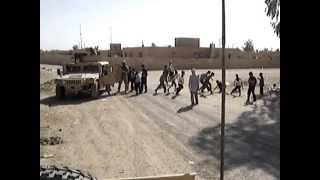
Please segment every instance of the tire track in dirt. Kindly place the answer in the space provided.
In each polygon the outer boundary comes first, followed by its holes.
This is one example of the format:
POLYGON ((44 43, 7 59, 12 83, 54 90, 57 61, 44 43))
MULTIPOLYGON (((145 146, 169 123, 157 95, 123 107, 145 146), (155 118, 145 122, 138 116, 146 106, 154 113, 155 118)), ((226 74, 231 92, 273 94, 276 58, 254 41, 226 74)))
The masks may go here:
POLYGON ((188 165, 185 161, 180 159, 180 155, 178 154, 169 147, 166 144, 160 137, 163 130, 158 128, 154 126, 150 126, 150 123, 146 123, 146 120, 150 122, 149 117, 142 112, 133 105, 137 102, 128 102, 128 99, 122 99, 120 100, 130 108, 129 112, 136 112, 133 114, 139 122, 135 124, 137 129, 142 130, 142 132, 146 131, 143 137, 139 140, 142 140, 141 144, 148 145, 143 148, 150 149, 148 150, 154 153, 150 156, 154 156, 156 154, 159 158, 152 164, 155 166, 165 166, 159 169, 164 169, 166 170, 158 173, 163 174, 182 173, 191 171, 188 165))
MULTIPOLYGON (((190 137, 184 133, 179 133, 184 130, 174 128, 174 127, 170 126, 171 123, 167 123, 168 120, 172 120, 167 118, 167 116, 164 116, 164 112, 160 113, 156 110, 152 110, 152 108, 150 108, 154 103, 147 100, 143 97, 139 97, 139 103, 141 107, 140 111, 142 111, 149 117, 151 117, 152 122, 147 122, 145 123, 152 124, 158 126, 158 129, 161 129, 165 131, 165 136, 161 136, 167 144, 179 154, 183 156, 186 161, 191 159, 193 161, 197 163, 193 166, 195 168, 196 172, 198 172, 201 177, 212 179, 212 178, 216 177, 216 173, 212 167, 208 167, 208 165, 203 163, 201 164, 197 164, 198 162, 202 162, 204 158, 206 159, 209 157, 204 157, 198 154, 194 153, 193 149, 188 145, 188 141, 190 137), (208 169, 210 170, 205 170, 208 169)), ((217 162, 214 159, 213 162, 217 162)))

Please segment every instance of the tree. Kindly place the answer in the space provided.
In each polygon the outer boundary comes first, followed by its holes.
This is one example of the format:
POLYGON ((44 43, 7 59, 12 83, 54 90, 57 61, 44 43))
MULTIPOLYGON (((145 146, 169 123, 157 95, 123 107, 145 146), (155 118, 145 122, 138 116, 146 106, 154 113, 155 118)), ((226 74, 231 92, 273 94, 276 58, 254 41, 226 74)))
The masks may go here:
POLYGON ((267 14, 267 16, 271 17, 272 23, 271 21, 272 28, 273 26, 274 31, 280 39, 280 0, 265 0, 265 2, 267 6, 265 10, 267 14))
POLYGON ((78 49, 78 45, 74 45, 72 48, 74 49, 72 50, 77 50, 78 49))
POLYGON ((247 52, 253 52, 254 51, 254 47, 253 43, 251 39, 248 39, 244 44, 243 50, 247 52))

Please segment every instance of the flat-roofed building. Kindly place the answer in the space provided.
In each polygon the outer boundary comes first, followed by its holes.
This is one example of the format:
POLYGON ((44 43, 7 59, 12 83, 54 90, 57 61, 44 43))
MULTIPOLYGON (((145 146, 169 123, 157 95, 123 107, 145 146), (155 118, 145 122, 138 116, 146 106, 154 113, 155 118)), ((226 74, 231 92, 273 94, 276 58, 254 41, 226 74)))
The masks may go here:
POLYGON ((175 47, 186 47, 199 48, 200 46, 200 38, 192 38, 178 37, 180 38, 175 38, 175 47))

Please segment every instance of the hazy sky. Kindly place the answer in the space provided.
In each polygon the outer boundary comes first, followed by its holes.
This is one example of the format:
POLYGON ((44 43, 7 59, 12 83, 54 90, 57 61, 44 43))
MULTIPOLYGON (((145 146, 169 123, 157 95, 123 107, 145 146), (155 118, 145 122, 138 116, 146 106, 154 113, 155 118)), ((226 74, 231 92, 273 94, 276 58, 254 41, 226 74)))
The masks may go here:
MULTIPOLYGON (((170 45, 174 46, 174 37, 196 37, 200 38, 200 47, 208 47, 212 41, 219 47, 219 40, 221 37, 221 0, 112 0, 40 0, 40 48, 47 49, 71 49, 74 44, 79 44, 80 38, 80 23, 82 27, 82 35, 86 46, 93 46, 98 45, 100 49, 106 49, 109 45, 111 38, 110 27, 112 27, 112 43, 121 43, 123 47, 130 47, 141 46, 142 39, 145 46, 151 46, 152 41, 158 46, 166 46, 170 45)), ((271 48, 275 49, 280 47, 280 41, 273 32, 270 22, 270 18, 266 16, 264 0, 226 0, 226 47, 242 47, 245 40, 252 39, 255 47, 259 49, 267 48, 271 48)))

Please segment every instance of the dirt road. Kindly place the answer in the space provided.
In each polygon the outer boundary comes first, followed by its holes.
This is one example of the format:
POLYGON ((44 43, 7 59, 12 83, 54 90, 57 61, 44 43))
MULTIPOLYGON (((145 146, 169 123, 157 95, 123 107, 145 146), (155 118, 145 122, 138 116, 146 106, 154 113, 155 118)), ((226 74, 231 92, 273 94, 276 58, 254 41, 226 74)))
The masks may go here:
MULTIPOLYGON (((40 98, 41 136, 48 136, 55 133, 63 137, 64 144, 49 146, 40 146, 41 153, 55 155, 49 159, 40 159, 40 164, 51 164, 67 166, 87 170, 99 178, 112 178, 197 172, 197 179, 218 179, 219 175, 220 107, 221 98, 219 94, 199 98, 200 104, 190 109, 190 97, 186 88, 182 90, 181 95, 172 100, 172 95, 166 96, 159 91, 158 96, 153 96, 153 90, 157 85, 159 72, 150 72, 149 80, 149 92, 135 97, 134 94, 111 96, 102 95, 100 99, 93 99, 86 97, 71 97, 62 101, 56 100, 51 92, 43 92, 40 98), (61 133, 58 129, 62 129, 61 133)), ((242 97, 227 96, 226 121, 226 179, 280 179, 280 99, 267 97, 259 100, 255 105, 244 106, 245 96, 245 90, 242 97)), ((279 70, 270 70, 270 79, 279 81, 279 70)))

